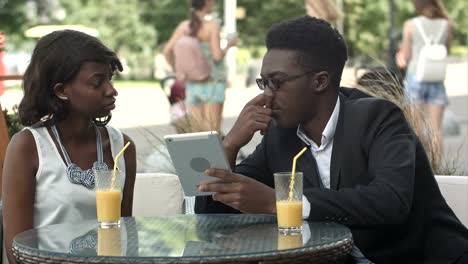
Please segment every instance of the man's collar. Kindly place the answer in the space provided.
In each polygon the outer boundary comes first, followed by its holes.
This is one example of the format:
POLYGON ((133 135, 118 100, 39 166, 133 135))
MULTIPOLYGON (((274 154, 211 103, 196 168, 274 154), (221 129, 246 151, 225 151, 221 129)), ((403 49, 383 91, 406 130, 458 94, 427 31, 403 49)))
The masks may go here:
MULTIPOLYGON (((333 138, 335 133, 340 111, 340 98, 338 95, 337 100, 334 109, 322 133, 322 138, 320 144, 320 145, 324 144, 326 145, 333 138)), ((296 133, 299 138, 308 144, 312 143, 313 141, 309 138, 306 135, 302 129, 301 125, 299 125, 296 133)))

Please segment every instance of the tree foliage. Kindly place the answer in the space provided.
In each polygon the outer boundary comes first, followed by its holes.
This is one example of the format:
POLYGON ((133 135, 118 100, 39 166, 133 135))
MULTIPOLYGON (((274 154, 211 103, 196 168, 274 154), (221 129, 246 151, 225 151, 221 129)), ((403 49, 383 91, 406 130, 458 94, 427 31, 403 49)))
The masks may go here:
POLYGON ((7 52, 16 46, 20 46, 21 42, 25 42, 25 38, 23 34, 24 30, 28 28, 28 21, 26 15, 26 0, 15 0, 17 1, 0 0, 0 31, 5 33, 7 37, 6 48, 5 48, 7 52))
POLYGON ((262 1, 238 0, 237 2, 238 6, 243 6, 246 10, 246 17, 238 21, 237 27, 240 35, 240 37, 245 45, 264 45, 264 41, 267 30, 271 27, 271 25, 285 19, 300 16, 305 14, 305 6, 303 0, 293 0, 271 1, 262 1))
POLYGON ((1 20, 0 27, 0 31, 10 34, 15 33, 19 30, 24 29, 24 25, 26 24, 26 15, 25 8, 26 0, 18 0, 14 1, 2 0, 0 3, 0 14, 1 20))
POLYGON ((180 22, 188 17, 189 11, 189 1, 185 0, 160 0, 156 1, 152 0, 138 0, 141 6, 143 11, 142 18, 144 22, 154 28, 158 33, 158 44, 166 42, 170 37, 173 31, 180 22))
POLYGON ((99 32, 99 37, 102 41, 126 60, 130 70, 130 77, 150 77, 151 73, 153 58, 153 48, 156 42, 156 33, 153 27, 143 22, 141 18, 142 12, 142 6, 134 3, 136 1, 116 0, 102 0, 98 1, 78 0, 73 1, 61 0, 61 4, 65 8, 67 15, 62 22, 65 24, 81 24, 96 28, 99 32))
MULTIPOLYGON (((383 56, 388 48, 389 41, 390 21, 390 6, 389 1, 359 0, 346 0, 344 5, 345 21, 345 37, 347 41, 351 55, 355 56, 364 55, 379 58, 383 56)), ((463 45, 466 40, 468 21, 468 4, 466 1, 450 0, 445 0, 444 3, 455 27, 453 44, 463 45)), ((403 24, 405 20, 415 16, 415 11, 412 1, 404 0, 394 0, 396 5, 395 18, 395 26, 397 39, 401 39, 403 24)))
MULTIPOLYGON (((24 30, 38 23, 40 19, 31 15, 28 4, 32 2, 43 8, 45 3, 52 2, 59 3, 66 13, 66 17, 62 21, 52 17, 49 23, 72 24, 81 24, 96 28, 100 33, 99 38, 107 45, 125 57, 134 75, 148 75, 151 68, 153 56, 159 45, 168 40, 178 23, 189 16, 189 0, 76 0, 72 1, 66 0, 0 0, 0 16, 2 20, 0 30, 6 32, 9 40, 19 42, 24 41, 24 30)), ((390 1, 360 0, 344 0, 344 35, 348 43, 350 54, 354 56, 366 55, 378 58, 382 58, 388 48, 390 24, 390 1)), ((237 0, 237 5, 246 9, 246 17, 237 21, 237 26, 243 46, 252 47, 263 46, 266 32, 273 23, 289 18, 300 16, 305 14, 304 0, 288 0, 274 1, 252 0, 237 0)), ((454 44, 465 44, 467 39, 468 17, 468 2, 457 0, 443 0, 453 22, 454 26, 454 44)), ((397 38, 401 38, 401 29, 404 21, 414 15, 413 1, 403 0, 394 0, 396 4, 395 26, 397 38)), ((219 19, 223 18, 223 1, 217 0, 216 6, 219 19)))

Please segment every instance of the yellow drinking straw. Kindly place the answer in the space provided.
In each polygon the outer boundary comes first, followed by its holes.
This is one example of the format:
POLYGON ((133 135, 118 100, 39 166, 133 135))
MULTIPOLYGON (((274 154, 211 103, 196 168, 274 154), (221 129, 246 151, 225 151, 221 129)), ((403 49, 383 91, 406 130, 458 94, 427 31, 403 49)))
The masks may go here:
POLYGON ((115 185, 116 172, 117 166, 117 162, 119 158, 130 144, 130 140, 116 156, 114 160, 114 164, 113 171, 112 179, 111 190, 114 189, 115 185))
POLYGON ((290 181, 289 188, 289 192, 288 201, 291 202, 293 197, 293 192, 295 179, 296 165, 297 160, 307 149, 307 147, 304 147, 293 159, 292 169, 290 181))

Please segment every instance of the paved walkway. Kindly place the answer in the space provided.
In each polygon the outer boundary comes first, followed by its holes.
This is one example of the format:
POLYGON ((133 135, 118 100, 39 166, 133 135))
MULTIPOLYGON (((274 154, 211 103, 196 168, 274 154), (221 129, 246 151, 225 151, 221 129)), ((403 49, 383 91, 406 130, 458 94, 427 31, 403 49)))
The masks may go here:
MULTIPOLYGON (((138 171, 144 171, 152 170, 152 164, 144 163, 151 154, 161 148, 163 134, 176 133, 169 124, 169 104, 165 95, 162 90, 156 87, 144 87, 142 88, 130 88, 118 89, 117 106, 113 113, 113 118, 110 124, 121 129, 134 139, 137 147, 138 163, 138 171)), ((456 136, 445 136, 446 150, 446 157, 456 157, 459 162, 458 167, 468 175, 468 128, 468 63, 449 64, 446 84, 450 102, 448 110, 459 121, 461 132, 456 136)), ((256 87, 243 87, 240 80, 236 87, 240 87, 227 89, 222 130, 227 132, 232 126, 237 116, 248 101, 260 92, 256 87)), ((22 96, 22 91, 7 91, 0 99, 3 108, 9 108, 20 101, 22 96)), ((350 86, 354 83, 354 69, 346 69, 343 78, 343 84, 350 86)), ((247 154, 251 152, 262 138, 257 134, 252 141, 242 151, 247 154)))

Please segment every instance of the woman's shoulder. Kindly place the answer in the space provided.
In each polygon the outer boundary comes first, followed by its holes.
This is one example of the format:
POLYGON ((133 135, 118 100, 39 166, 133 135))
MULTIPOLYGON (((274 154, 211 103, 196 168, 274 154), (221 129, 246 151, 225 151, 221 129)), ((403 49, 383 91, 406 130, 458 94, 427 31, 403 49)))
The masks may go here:
POLYGON ((108 125, 106 125, 105 128, 111 139, 114 140, 123 138, 123 134, 121 130, 115 127, 108 125))
POLYGON ((414 18, 410 18, 405 21, 403 25, 403 29, 404 33, 410 33, 412 30, 413 25, 414 21, 414 18))
POLYGON ((36 143, 31 128, 26 128, 14 134, 9 143, 8 148, 17 153, 28 156, 33 154, 36 153, 36 143))
POLYGON ((212 19, 210 20, 204 20, 204 25, 211 29, 219 29, 220 27, 220 22, 218 20, 212 19))
POLYGON ((199 33, 198 34, 199 39, 203 40, 204 41, 208 41, 212 38, 213 34, 218 35, 219 35, 220 31, 220 27, 219 23, 215 20, 204 20, 203 23, 203 25, 199 33))
POLYGON ((111 140, 116 141, 120 141, 124 144, 126 144, 128 142, 129 142, 133 143, 132 139, 126 134, 119 129, 111 126, 109 125, 107 125, 105 126, 108 132, 111 139, 111 140), (122 140, 124 141, 121 141, 122 140))
POLYGON ((448 19, 441 17, 433 17, 419 16, 414 18, 417 19, 423 22, 424 23, 437 23, 448 22, 448 19))
POLYGON ((415 22, 415 21, 424 19, 423 18, 423 16, 415 16, 410 18, 409 18, 405 20, 404 25, 405 26, 410 27, 408 26, 412 26, 415 22))

